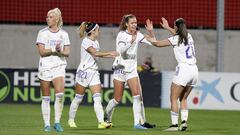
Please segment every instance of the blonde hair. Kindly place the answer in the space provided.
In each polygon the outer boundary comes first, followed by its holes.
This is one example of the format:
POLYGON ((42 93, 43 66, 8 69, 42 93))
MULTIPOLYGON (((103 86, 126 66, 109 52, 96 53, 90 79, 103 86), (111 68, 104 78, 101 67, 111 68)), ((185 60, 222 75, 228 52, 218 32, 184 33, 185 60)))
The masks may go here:
POLYGON ((56 18, 57 16, 57 27, 60 28, 62 27, 63 23, 63 21, 60 9, 59 8, 55 8, 50 10, 49 10, 47 14, 53 13, 56 18))
POLYGON ((82 38, 84 35, 84 33, 86 29, 86 22, 82 22, 80 26, 79 25, 78 30, 80 38, 82 38))

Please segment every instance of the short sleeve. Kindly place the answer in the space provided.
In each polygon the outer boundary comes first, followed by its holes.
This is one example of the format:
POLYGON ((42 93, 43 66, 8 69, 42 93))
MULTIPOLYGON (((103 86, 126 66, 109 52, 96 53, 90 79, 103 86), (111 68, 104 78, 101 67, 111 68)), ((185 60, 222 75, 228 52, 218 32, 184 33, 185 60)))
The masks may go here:
POLYGON ((117 34, 116 43, 117 45, 122 44, 120 43, 126 44, 126 42, 124 38, 124 36, 122 32, 119 32, 118 36, 117 34))
POLYGON ((36 45, 40 43, 41 44, 47 45, 45 44, 47 44, 47 40, 43 32, 39 31, 37 38, 36 45))
POLYGON ((168 38, 168 40, 171 44, 172 45, 174 46, 178 44, 178 36, 176 35, 177 36, 172 36, 168 38))
POLYGON ((82 42, 82 46, 86 51, 89 47, 93 46, 92 45, 91 41, 86 38, 84 38, 84 40, 82 42))
POLYGON ((138 39, 139 37, 139 42, 142 43, 149 45, 153 45, 148 41, 146 40, 143 34, 139 32, 139 36, 138 39))
POLYGON ((64 45, 70 45, 70 42, 69 37, 67 32, 64 39, 64 45))

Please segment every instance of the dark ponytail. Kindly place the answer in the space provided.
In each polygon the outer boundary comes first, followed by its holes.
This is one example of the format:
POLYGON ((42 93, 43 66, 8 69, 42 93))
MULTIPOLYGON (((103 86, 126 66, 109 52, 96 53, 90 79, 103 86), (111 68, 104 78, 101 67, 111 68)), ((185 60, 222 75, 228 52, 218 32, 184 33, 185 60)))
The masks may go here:
POLYGON ((176 34, 180 36, 179 37, 178 45, 182 43, 184 43, 186 46, 188 43, 188 32, 186 27, 185 20, 182 18, 178 18, 175 22, 175 24, 177 28, 176 34))

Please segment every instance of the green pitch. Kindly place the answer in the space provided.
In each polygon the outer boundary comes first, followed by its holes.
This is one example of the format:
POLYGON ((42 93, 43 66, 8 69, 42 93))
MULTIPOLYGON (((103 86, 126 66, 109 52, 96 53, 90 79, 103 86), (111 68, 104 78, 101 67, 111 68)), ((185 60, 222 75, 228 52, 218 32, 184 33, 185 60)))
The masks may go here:
MULTIPOLYGON (((80 106, 78 110, 77 115, 76 122, 79 128, 72 129, 68 127, 67 123, 69 106, 65 106, 61 121, 63 127, 65 132, 58 134, 67 135, 160 135, 173 134, 196 135, 240 135, 240 111, 217 111, 195 110, 190 110, 190 115, 188 123, 189 127, 187 132, 177 132, 171 133, 163 132, 162 130, 169 126, 170 120, 169 114, 169 110, 162 109, 158 108, 146 108, 146 113, 148 121, 157 125, 156 129, 151 129, 144 131, 140 131, 133 129, 133 115, 131 107, 117 107, 114 114, 113 119, 114 127, 110 129, 101 130, 97 129, 97 122, 95 114, 92 106, 80 106)), ((53 128, 51 133, 43 133, 43 122, 41 114, 40 105, 32 105, 24 104, 20 105, 8 104, 0 104, 0 135, 36 135, 57 134, 53 128)), ((53 125, 54 120, 53 114, 54 114, 52 105, 51 112, 51 124, 53 125)))

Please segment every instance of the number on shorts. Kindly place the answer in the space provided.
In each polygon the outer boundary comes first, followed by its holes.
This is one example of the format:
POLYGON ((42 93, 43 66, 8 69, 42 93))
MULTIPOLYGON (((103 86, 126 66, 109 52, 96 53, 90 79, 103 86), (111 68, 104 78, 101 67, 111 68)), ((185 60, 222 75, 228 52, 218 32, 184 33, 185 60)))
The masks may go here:
POLYGON ((85 72, 81 70, 77 71, 77 73, 78 77, 83 79, 87 79, 87 72, 85 72))

